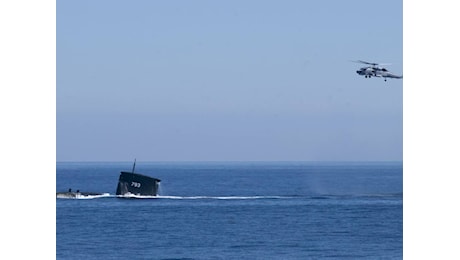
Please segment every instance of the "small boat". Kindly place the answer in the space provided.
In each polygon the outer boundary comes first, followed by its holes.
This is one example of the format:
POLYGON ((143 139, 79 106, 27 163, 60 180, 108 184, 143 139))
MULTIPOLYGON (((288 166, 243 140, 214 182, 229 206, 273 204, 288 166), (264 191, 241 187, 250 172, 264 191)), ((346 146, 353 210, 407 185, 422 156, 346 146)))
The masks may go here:
POLYGON ((134 172, 136 161, 134 162, 133 168, 131 172, 122 171, 120 174, 116 192, 116 195, 121 196, 133 195, 140 196, 157 196, 158 192, 159 184, 161 180, 142 174, 134 172))

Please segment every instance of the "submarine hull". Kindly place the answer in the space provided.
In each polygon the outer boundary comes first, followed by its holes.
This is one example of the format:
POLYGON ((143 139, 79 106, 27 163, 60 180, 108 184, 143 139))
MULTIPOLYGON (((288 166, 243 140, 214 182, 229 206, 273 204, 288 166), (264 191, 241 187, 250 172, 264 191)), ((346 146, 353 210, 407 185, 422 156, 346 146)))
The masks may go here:
POLYGON ((116 195, 123 195, 130 194, 144 196, 158 196, 158 189, 160 180, 152 177, 141 174, 130 172, 121 172, 120 174, 116 192, 116 195))
POLYGON ((103 193, 85 192, 57 192, 56 194, 56 198, 75 198, 73 199, 79 198, 83 198, 88 197, 101 196, 108 195, 108 193, 103 193))

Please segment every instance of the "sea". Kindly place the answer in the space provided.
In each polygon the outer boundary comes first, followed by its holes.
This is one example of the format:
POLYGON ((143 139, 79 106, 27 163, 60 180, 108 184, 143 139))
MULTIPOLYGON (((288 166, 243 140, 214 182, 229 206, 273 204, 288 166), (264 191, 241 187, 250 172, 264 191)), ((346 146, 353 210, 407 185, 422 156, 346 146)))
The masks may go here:
POLYGON ((120 171, 132 171, 133 162, 57 162, 56 167, 56 191, 79 190, 83 192, 96 192, 104 195, 75 199, 56 198, 56 259, 63 259, 245 259, 403 259, 403 162, 141 162, 137 161, 135 172, 161 179, 159 195, 154 197, 119 198, 115 194, 120 171))

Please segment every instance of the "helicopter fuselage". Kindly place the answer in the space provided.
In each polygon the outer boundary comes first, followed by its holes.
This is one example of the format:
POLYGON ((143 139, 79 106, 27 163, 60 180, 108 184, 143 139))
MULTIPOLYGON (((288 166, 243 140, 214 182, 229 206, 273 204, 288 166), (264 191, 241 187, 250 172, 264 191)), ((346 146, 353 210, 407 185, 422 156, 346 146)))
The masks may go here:
POLYGON ((362 76, 365 76, 365 78, 378 77, 382 77, 386 80, 388 78, 393 78, 400 79, 403 77, 401 76, 395 75, 390 73, 387 69, 383 67, 379 67, 378 65, 382 65, 383 64, 373 63, 359 60, 355 62, 357 62, 367 64, 372 66, 364 67, 363 67, 356 71, 356 73, 362 76))

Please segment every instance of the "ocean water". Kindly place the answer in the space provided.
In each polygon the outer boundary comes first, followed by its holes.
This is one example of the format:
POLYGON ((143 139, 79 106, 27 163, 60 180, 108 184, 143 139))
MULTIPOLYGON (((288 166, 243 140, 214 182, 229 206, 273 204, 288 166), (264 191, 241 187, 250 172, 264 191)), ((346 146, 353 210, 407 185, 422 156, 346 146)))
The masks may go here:
POLYGON ((97 163, 57 163, 56 191, 76 190, 109 194, 88 199, 56 199, 56 259, 324 259, 401 259, 403 250, 403 167, 402 162, 329 163, 303 162, 250 162, 156 163, 137 162, 136 171, 162 180, 158 198, 127 199, 114 196, 120 171, 131 171, 132 163, 101 162, 97 163))

